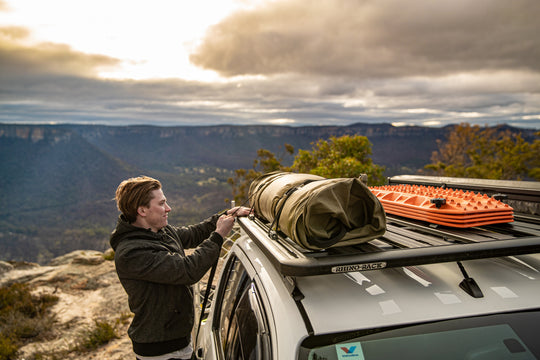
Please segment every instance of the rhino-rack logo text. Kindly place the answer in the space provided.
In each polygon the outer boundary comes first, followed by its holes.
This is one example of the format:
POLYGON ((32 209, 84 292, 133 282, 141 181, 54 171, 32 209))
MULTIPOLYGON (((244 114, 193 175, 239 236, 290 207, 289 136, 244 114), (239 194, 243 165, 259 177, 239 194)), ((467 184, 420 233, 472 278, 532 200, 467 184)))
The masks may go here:
POLYGON ((348 265, 336 266, 331 268, 332 273, 337 273, 352 272, 357 271, 374 270, 381 269, 386 267, 386 262, 376 262, 374 263, 358 264, 348 265))

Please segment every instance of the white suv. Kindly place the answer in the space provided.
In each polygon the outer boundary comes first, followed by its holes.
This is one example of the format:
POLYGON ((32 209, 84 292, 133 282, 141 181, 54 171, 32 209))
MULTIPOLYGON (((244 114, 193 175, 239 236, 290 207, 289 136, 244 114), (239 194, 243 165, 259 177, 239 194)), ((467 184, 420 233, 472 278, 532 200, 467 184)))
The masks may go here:
MULTIPOLYGON (((463 229, 456 229, 388 215, 386 235, 362 245, 316 251, 302 249, 284 235, 275 240, 270 238, 268 224, 254 218, 239 218, 239 235, 224 262, 206 319, 201 325, 194 346, 197 359, 296 359, 300 360, 389 359, 540 359, 540 216, 515 214, 514 223, 463 229)), ((540 195, 540 184, 534 182, 529 198, 540 195)))

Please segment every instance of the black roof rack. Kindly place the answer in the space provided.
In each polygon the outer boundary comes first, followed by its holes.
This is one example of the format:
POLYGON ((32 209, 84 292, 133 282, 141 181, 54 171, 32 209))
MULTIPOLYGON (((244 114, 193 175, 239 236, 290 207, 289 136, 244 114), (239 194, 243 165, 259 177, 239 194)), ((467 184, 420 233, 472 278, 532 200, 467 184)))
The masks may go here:
POLYGON ((528 254, 540 253, 540 229, 525 221, 518 220, 510 224, 501 224, 469 229, 458 229, 424 223, 394 216, 387 216, 387 233, 380 238, 367 243, 351 246, 330 248, 325 250, 315 251, 303 249, 281 233, 275 241, 268 236, 269 225, 256 218, 239 218, 239 224, 261 248, 279 271, 286 276, 306 276, 409 266, 528 254))
MULTIPOLYGON (((319 251, 313 251, 301 247, 281 232, 276 240, 269 238, 269 224, 255 218, 239 218, 240 225, 260 247, 281 273, 286 276, 305 276, 418 265, 447 262, 457 262, 477 259, 540 253, 540 216, 536 213, 523 213, 514 211, 514 222, 462 229, 443 226, 393 215, 387 215, 387 231, 382 237, 359 245, 331 248, 319 251)), ((484 193, 491 196, 496 193, 506 195, 503 201, 514 200, 513 206, 523 203, 530 208, 530 203, 540 209, 540 182, 527 182, 405 175, 389 178, 389 184, 407 184, 437 186, 442 186, 484 193)))

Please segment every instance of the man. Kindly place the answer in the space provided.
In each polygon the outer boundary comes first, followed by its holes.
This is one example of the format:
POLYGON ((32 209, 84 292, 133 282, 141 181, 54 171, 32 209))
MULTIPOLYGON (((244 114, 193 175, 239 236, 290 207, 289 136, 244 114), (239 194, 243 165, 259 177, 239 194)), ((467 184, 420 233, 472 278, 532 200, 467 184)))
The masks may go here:
POLYGON ((191 359, 193 351, 191 340, 191 332, 194 321, 193 297, 191 286, 200 280, 211 266, 217 261, 224 238, 231 230, 236 216, 247 216, 251 209, 243 207, 236 207, 221 215, 215 215, 198 224, 185 227, 175 227, 168 224, 168 214, 171 210, 158 180, 145 176, 141 176, 123 181, 117 188, 115 200, 121 213, 116 227, 109 240, 115 252, 116 270, 121 283, 127 293, 130 310, 135 314, 128 331, 138 360, 191 359), (191 255, 186 255, 184 250, 188 248, 196 248, 191 255))

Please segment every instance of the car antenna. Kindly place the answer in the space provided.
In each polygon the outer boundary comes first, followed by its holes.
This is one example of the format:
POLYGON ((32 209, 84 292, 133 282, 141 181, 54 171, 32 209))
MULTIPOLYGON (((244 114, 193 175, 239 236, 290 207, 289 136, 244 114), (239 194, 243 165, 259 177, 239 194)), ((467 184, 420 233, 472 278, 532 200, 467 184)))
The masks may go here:
POLYGON ((480 288, 474 279, 470 277, 469 276, 464 267, 461 261, 458 261, 457 263, 464 277, 464 279, 459 285, 465 292, 475 298, 480 298, 484 297, 484 296, 480 288))

